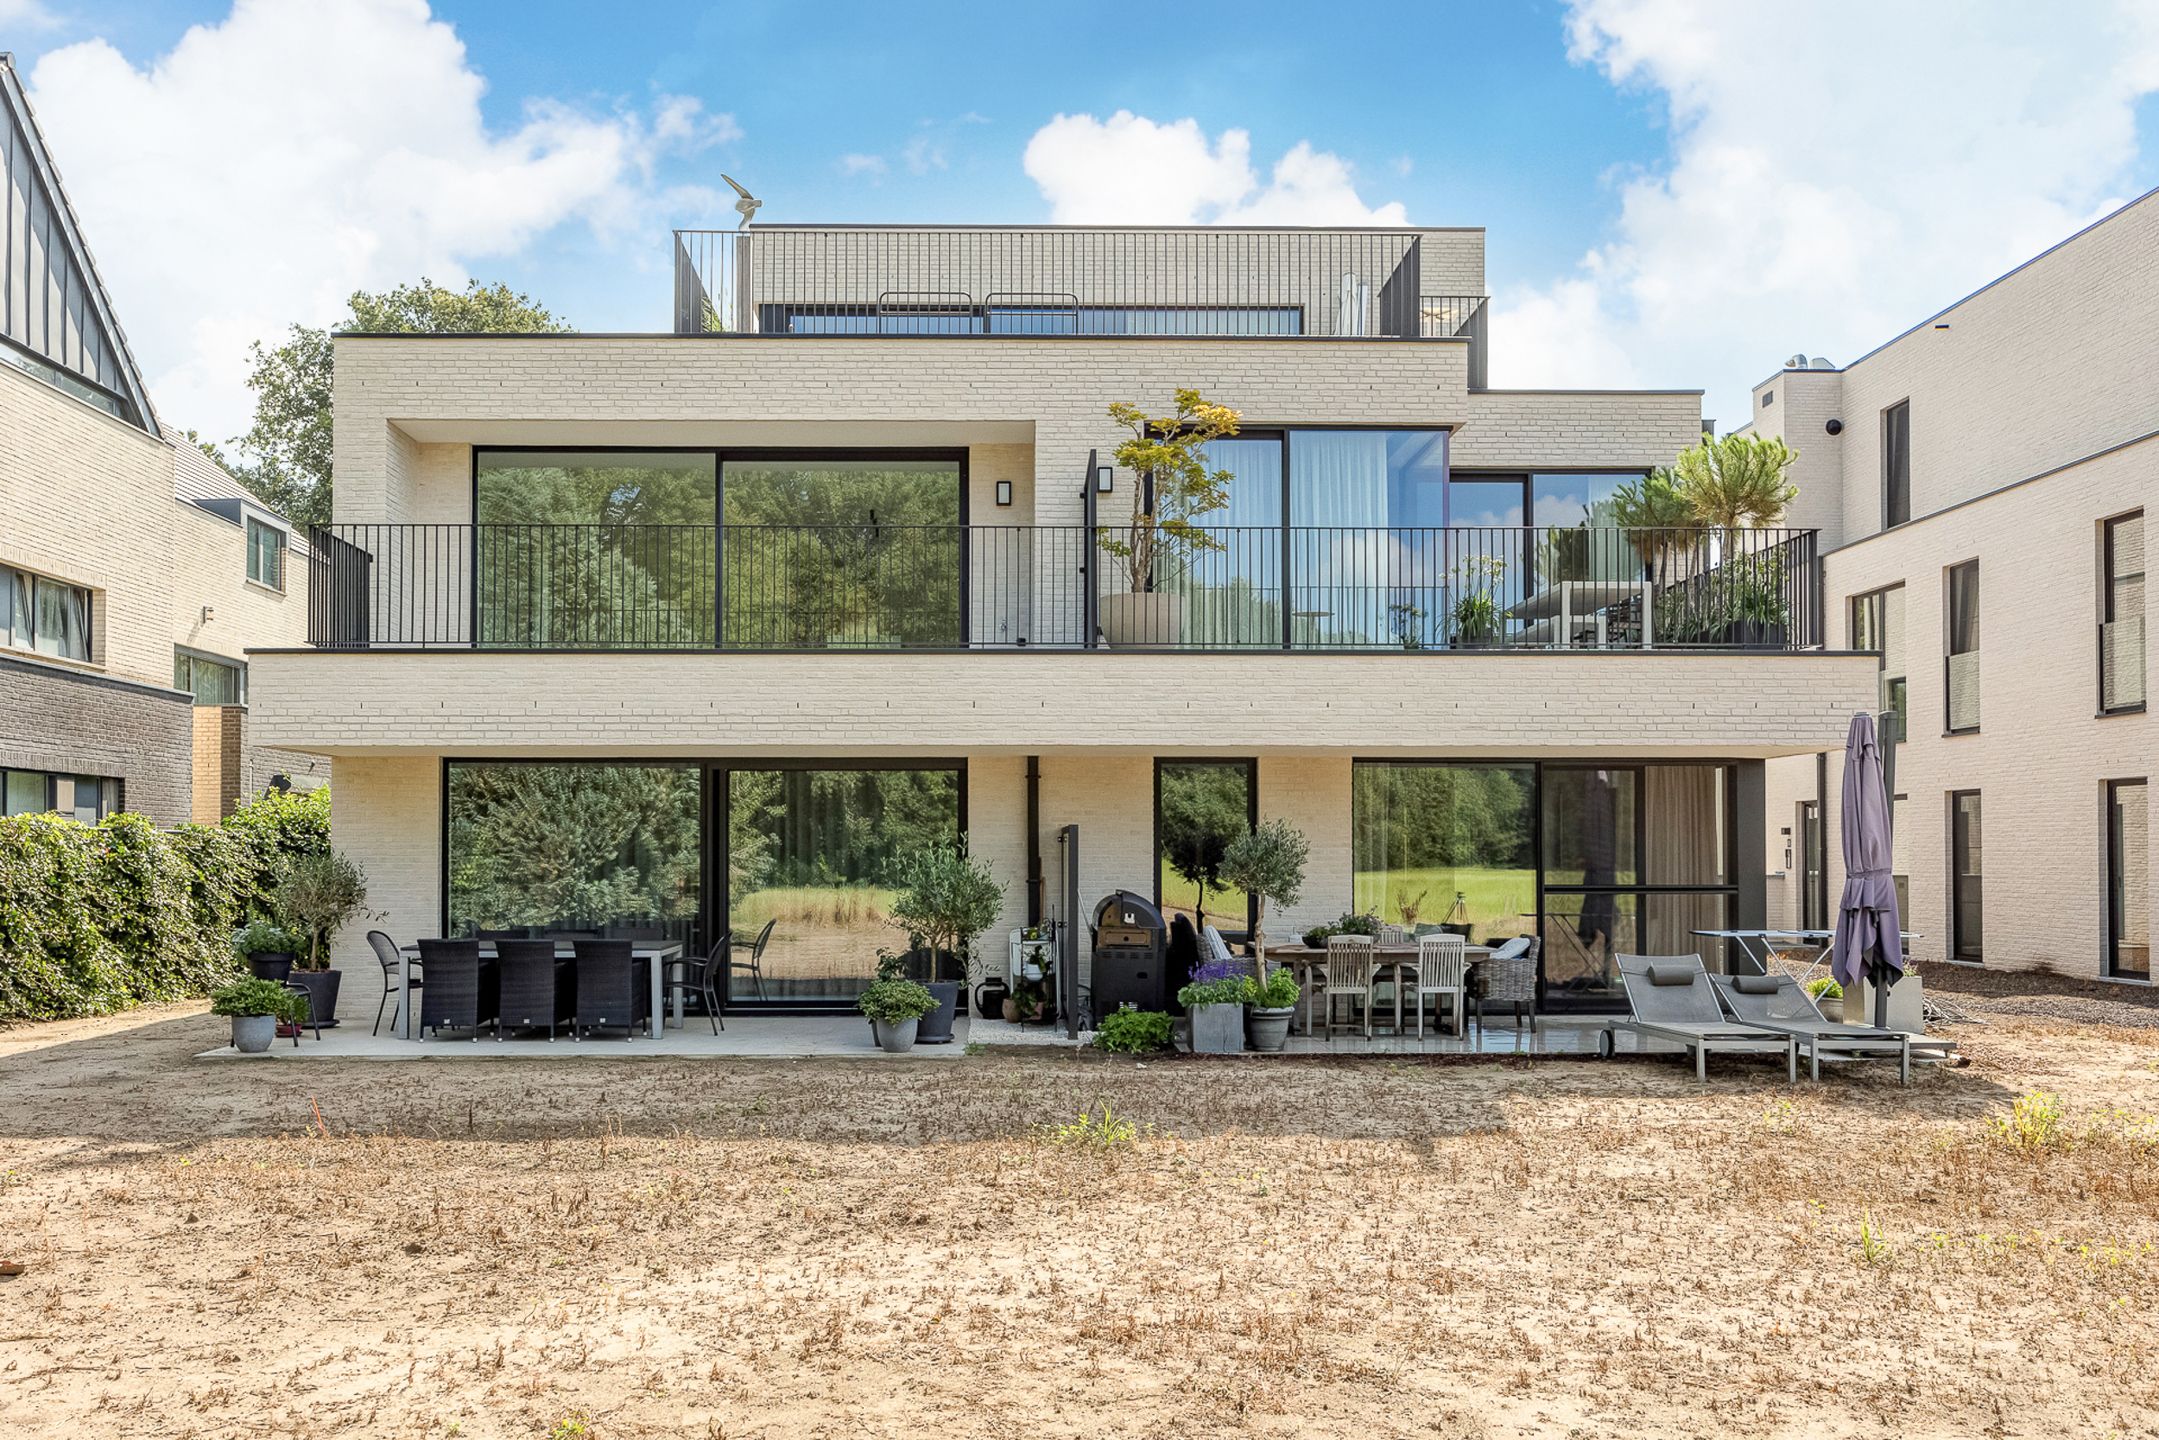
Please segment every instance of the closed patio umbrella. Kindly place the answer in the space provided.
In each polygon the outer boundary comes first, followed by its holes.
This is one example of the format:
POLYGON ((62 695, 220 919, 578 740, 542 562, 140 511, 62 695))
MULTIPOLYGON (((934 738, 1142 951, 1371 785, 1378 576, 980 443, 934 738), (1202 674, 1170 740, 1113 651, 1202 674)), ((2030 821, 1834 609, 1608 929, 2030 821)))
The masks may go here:
POLYGON ((1886 1028, 1888 992, 1904 969, 1899 906, 1892 874, 1892 837, 1890 805, 1884 777, 1882 753, 1873 716, 1864 712, 1854 715, 1849 728, 1842 793, 1841 838, 1846 877, 1835 935, 1831 972, 1841 987, 1852 988, 1863 978, 1876 986, 1875 1025, 1886 1028))

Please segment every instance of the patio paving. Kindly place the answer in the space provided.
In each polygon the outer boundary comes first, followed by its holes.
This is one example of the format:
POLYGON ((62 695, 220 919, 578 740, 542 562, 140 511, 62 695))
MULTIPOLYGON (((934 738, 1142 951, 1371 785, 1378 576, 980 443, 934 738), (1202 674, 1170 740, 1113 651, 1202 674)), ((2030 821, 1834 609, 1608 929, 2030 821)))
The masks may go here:
POLYGON ((873 1043, 867 1021, 855 1014, 797 1016, 728 1015, 723 1033, 715 1036, 703 1018, 692 1016, 683 1028, 668 1027, 658 1039, 641 1034, 626 1042, 616 1033, 576 1042, 563 1035, 551 1042, 543 1038, 445 1038, 407 1041, 392 1034, 387 1021, 380 1035, 370 1035, 368 1026, 350 1022, 321 1032, 305 1031, 297 1048, 289 1037, 276 1041, 266 1056, 242 1056, 228 1045, 203 1052, 196 1058, 230 1060, 274 1058, 291 1061, 326 1059, 398 1061, 512 1059, 573 1060, 581 1058, 875 1058, 905 1062, 958 1059, 964 1055, 969 1039, 969 1021, 956 1023, 953 1043, 918 1045, 898 1056, 888 1056, 873 1043))

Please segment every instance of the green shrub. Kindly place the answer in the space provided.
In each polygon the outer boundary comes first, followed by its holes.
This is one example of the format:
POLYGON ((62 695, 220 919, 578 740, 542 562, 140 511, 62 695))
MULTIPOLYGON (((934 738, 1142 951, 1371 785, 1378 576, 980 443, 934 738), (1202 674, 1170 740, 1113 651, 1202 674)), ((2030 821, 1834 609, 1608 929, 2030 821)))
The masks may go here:
POLYGON ((1189 983, 1181 987, 1177 993, 1178 1004, 1189 1009, 1193 1006, 1211 1004, 1243 1004, 1246 977, 1230 977, 1189 983))
POLYGON ((1258 1008, 1281 1009, 1294 1008, 1301 996, 1301 989, 1294 975, 1285 967, 1276 967, 1264 981, 1248 976, 1242 982, 1244 1003, 1258 1008))
POLYGON ((917 1019, 935 1009, 938 1002, 928 989, 914 981, 899 979, 877 980, 865 988, 858 1000, 858 1009, 873 1021, 888 1024, 898 1024, 917 1019))
POLYGON ((250 978, 222 986, 212 993, 212 1014, 235 1017, 270 1016, 289 1023, 298 1021, 304 1013, 306 997, 277 982, 250 978))
POLYGON ((305 945, 305 938, 299 932, 272 920, 258 919, 247 924, 233 939, 233 951, 244 961, 258 954, 280 954, 290 957, 298 955, 305 945))
POLYGON ((1843 1000, 1843 992, 1840 985, 1835 979, 1828 977, 1819 977, 1805 983, 1804 989, 1815 1001, 1828 1000, 1843 1000))
POLYGON ((1096 1030, 1094 1042, 1097 1048, 1114 1053, 1147 1053, 1165 1050, 1169 1047, 1173 1023, 1169 1013, 1121 1009, 1103 1017, 1096 1030))
POLYGON ((269 795, 242 809, 222 826, 183 825, 162 832, 138 814, 117 814, 94 826, 52 814, 0 817, 0 1019, 53 1019, 112 1013, 143 1003, 204 995, 241 972, 232 932, 250 916, 269 913, 269 883, 285 857, 327 847, 327 791, 304 796, 269 795))

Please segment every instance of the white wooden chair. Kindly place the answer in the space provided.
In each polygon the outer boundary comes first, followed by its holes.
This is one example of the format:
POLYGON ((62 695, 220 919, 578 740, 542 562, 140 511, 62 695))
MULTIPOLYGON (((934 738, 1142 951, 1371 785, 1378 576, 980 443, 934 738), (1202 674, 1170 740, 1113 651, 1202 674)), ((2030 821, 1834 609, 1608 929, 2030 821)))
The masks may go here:
POLYGON ((1371 1018, 1375 955, 1375 937, 1359 934, 1336 934, 1328 937, 1322 1000, 1325 1010, 1327 1036, 1331 1038, 1335 1029, 1335 1002, 1338 996, 1355 996, 1361 1006, 1363 1033, 1368 1040, 1371 1036, 1371 1018))
MULTIPOLYGON (((1466 943, 1460 935, 1436 934, 1420 938, 1414 970, 1417 1034, 1422 1038, 1426 998, 1445 999, 1448 1003, 1452 1029, 1457 1036, 1467 1034, 1467 969, 1466 943)), ((1438 1018, 1435 1003, 1435 1025, 1438 1018)))

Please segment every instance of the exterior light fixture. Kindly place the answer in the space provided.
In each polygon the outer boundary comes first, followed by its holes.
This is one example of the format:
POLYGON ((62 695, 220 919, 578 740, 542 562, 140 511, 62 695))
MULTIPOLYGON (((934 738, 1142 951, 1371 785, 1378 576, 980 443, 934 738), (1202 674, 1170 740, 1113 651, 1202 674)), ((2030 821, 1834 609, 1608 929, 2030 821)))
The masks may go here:
POLYGON ((1112 493, 1114 488, 1114 466, 1097 466, 1095 473, 1095 488, 1097 493, 1104 494, 1112 493))
POLYGON ((1008 480, 998 480, 995 485, 995 504, 1000 507, 1008 507, 1013 503, 1012 482, 1008 480))
POLYGON ((1828 435, 1835 436, 1841 434, 1844 427, 1840 418, 1830 418, 1825 425, 1825 430, 1828 435))

